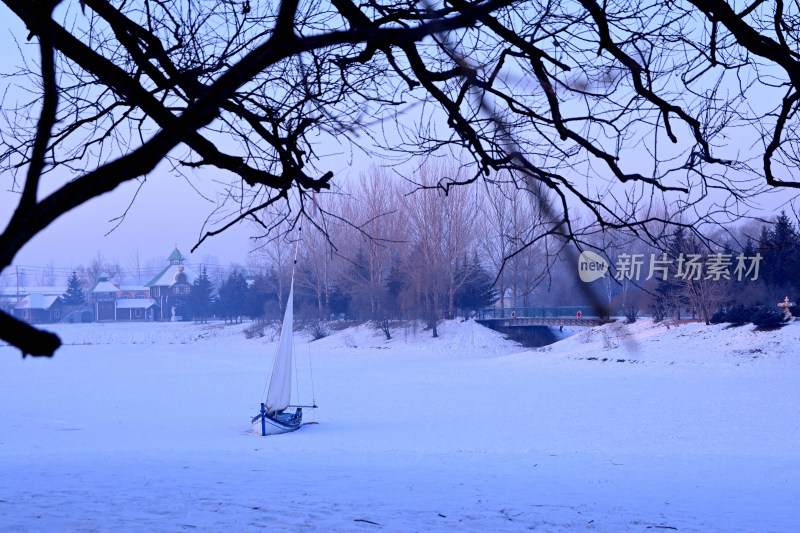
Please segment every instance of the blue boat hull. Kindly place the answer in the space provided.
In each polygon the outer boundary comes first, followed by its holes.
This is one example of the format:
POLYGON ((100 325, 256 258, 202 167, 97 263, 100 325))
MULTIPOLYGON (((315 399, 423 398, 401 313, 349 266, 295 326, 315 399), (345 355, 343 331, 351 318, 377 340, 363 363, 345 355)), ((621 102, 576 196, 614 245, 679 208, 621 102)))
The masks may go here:
POLYGON ((260 413, 252 419, 254 432, 263 436, 290 432, 298 429, 302 423, 302 408, 297 408, 294 413, 279 412, 277 413, 260 413))

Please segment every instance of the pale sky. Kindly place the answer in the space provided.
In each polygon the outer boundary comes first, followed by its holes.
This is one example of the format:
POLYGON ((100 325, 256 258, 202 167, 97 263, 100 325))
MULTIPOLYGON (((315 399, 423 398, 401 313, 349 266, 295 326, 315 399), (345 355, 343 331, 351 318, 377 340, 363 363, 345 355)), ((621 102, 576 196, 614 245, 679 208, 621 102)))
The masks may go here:
MULTIPOLYGON (((16 257, 13 265, 24 267, 44 267, 50 264, 62 270, 89 264, 99 254, 106 259, 118 261, 125 269, 137 251, 143 261, 164 261, 176 243, 191 263, 246 264, 252 228, 249 224, 241 224, 220 235, 205 241, 195 253, 189 256, 189 251, 200 237, 203 223, 215 207, 214 202, 209 202, 196 193, 182 177, 173 176, 163 164, 148 178, 122 224, 110 234, 106 235, 118 223, 111 220, 124 212, 136 192, 139 183, 127 183, 116 190, 68 213, 34 238, 16 257)), ((7 53, 0 55, 0 72, 11 72, 19 58, 17 46, 11 37, 11 31, 22 41, 28 33, 23 28, 10 26, 16 18, 0 5, 0 45, 7 53)), ((347 153, 322 162, 319 167, 335 171, 335 182, 339 184, 368 167, 371 161, 365 157, 355 161, 350 160, 351 154, 347 153)), ((0 176, 0 227, 4 227, 17 203, 16 193, 10 192, 11 176, 0 176)), ((765 199, 765 216, 770 216, 789 195, 785 192, 765 199)), ((210 174, 206 174, 196 183, 210 199, 216 198, 210 174)), ((2 273, 0 285, 7 281, 13 266, 2 273)), ((47 192, 48 183, 44 182, 42 194, 47 192)))
MULTIPOLYGON (((176 242, 183 253, 188 255, 191 248, 199 239, 200 229, 214 205, 203 199, 183 180, 163 172, 149 177, 121 224, 114 231, 107 235, 117 223, 110 220, 122 215, 136 192, 139 183, 129 183, 68 213, 38 235, 20 251, 14 263, 25 265, 43 265, 51 261, 58 266, 75 266, 89 262, 99 252, 107 258, 119 258, 124 264, 137 249, 144 258, 168 256, 176 242)), ((198 260, 200 256, 216 256, 219 261, 244 263, 248 248, 249 227, 240 226, 216 238, 208 240, 194 253, 192 259, 198 260)), ((17 195, 3 190, 0 217, 4 221, 8 220, 17 195)))
MULTIPOLYGON (((43 267, 52 263, 55 267, 69 269, 89 263, 99 254, 106 259, 115 259, 126 269, 137 250, 143 262, 152 259, 164 261, 176 245, 192 264, 207 263, 226 265, 233 263, 246 264, 254 229, 250 223, 239 223, 221 234, 205 240, 192 255, 189 251, 199 240, 204 222, 216 207, 215 203, 204 198, 188 184, 184 178, 172 175, 166 170, 156 169, 142 187, 121 224, 111 232, 118 222, 112 220, 125 212, 138 188, 138 182, 126 183, 115 190, 67 213, 31 240, 17 255, 13 264, 28 267, 43 267)), ((5 225, 17 204, 17 194, 8 191, 9 179, 3 182, 3 188, 0 192, 0 224, 5 225)), ((210 199, 214 199, 217 186, 207 177, 201 177, 193 183, 210 199)), ((341 182, 347 178, 349 171, 340 164, 335 167, 341 182)), ((13 266, 2 273, 7 275, 13 266)))
MULTIPOLYGON (((128 183, 107 194, 69 212, 35 237, 19 252, 10 268, 2 272, 0 283, 7 282, 13 267, 44 267, 50 264, 62 270, 89 264, 98 254, 107 259, 116 259, 125 269, 137 250, 143 262, 152 259, 165 261, 177 242, 178 247, 191 263, 246 264, 253 229, 250 224, 240 224, 215 237, 208 239, 190 256, 190 250, 200 238, 202 225, 215 208, 215 202, 204 199, 183 178, 171 174, 166 165, 162 165, 149 176, 121 225, 107 235, 117 223, 111 220, 124 213, 139 186, 138 182, 128 183)), ((20 59, 19 51, 12 34, 23 44, 27 33, 5 6, 0 6, 0 47, 8 52, 0 56, 0 73, 13 73, 20 59)), ((18 193, 11 192, 12 180, 9 174, 0 177, 0 227, 4 228, 17 205, 18 193)), ((325 161, 336 174, 339 184, 351 173, 350 154, 325 161)), ((213 185, 211 176, 218 178, 220 173, 207 173, 192 183, 213 201, 220 186, 213 185)), ((39 197, 43 196, 68 177, 55 177, 44 176, 39 197)), ((6 96, 7 106, 15 98, 6 96)), ((365 167, 370 161, 363 161, 365 167)))

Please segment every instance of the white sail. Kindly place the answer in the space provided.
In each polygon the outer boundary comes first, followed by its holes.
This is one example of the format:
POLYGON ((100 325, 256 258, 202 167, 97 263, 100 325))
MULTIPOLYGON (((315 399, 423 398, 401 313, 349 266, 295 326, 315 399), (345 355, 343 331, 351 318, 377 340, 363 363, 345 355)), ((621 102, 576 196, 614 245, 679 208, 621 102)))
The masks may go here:
POLYGON ((267 391, 266 406, 266 412, 283 411, 290 404, 291 388, 291 372, 293 345, 293 280, 292 280, 280 337, 280 341, 278 346, 273 364, 271 376, 267 391))

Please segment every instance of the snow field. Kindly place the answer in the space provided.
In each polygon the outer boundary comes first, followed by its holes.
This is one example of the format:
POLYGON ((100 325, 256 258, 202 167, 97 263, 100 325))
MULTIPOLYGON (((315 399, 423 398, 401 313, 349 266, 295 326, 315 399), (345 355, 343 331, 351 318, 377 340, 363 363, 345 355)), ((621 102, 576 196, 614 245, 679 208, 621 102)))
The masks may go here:
POLYGON ((312 359, 317 410, 305 412, 305 421, 319 421, 291 434, 262 438, 251 433, 249 419, 257 410, 275 343, 265 338, 246 339, 241 331, 249 325, 137 324, 81 324, 53 326, 66 343, 52 360, 21 359, 15 350, 0 346, 0 531, 644 531, 797 531, 800 499, 800 323, 772 332, 689 324, 668 328, 643 320, 631 326, 608 325, 581 332, 545 349, 527 350, 472 322, 443 323, 439 340, 414 326, 398 329, 390 342, 366 326, 347 329, 310 344, 302 334, 295 337, 300 404, 311 400, 308 358, 312 359))

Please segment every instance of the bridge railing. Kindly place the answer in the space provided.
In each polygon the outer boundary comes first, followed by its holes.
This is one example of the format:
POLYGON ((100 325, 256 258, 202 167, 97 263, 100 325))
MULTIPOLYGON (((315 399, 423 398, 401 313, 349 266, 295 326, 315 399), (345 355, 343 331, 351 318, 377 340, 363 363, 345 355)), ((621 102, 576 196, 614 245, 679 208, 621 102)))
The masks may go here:
POLYGON ((591 306, 557 306, 555 307, 533 307, 491 308, 483 309, 478 311, 478 320, 510 318, 517 317, 526 317, 537 318, 541 317, 562 318, 578 318, 578 312, 582 318, 600 318, 591 306))

